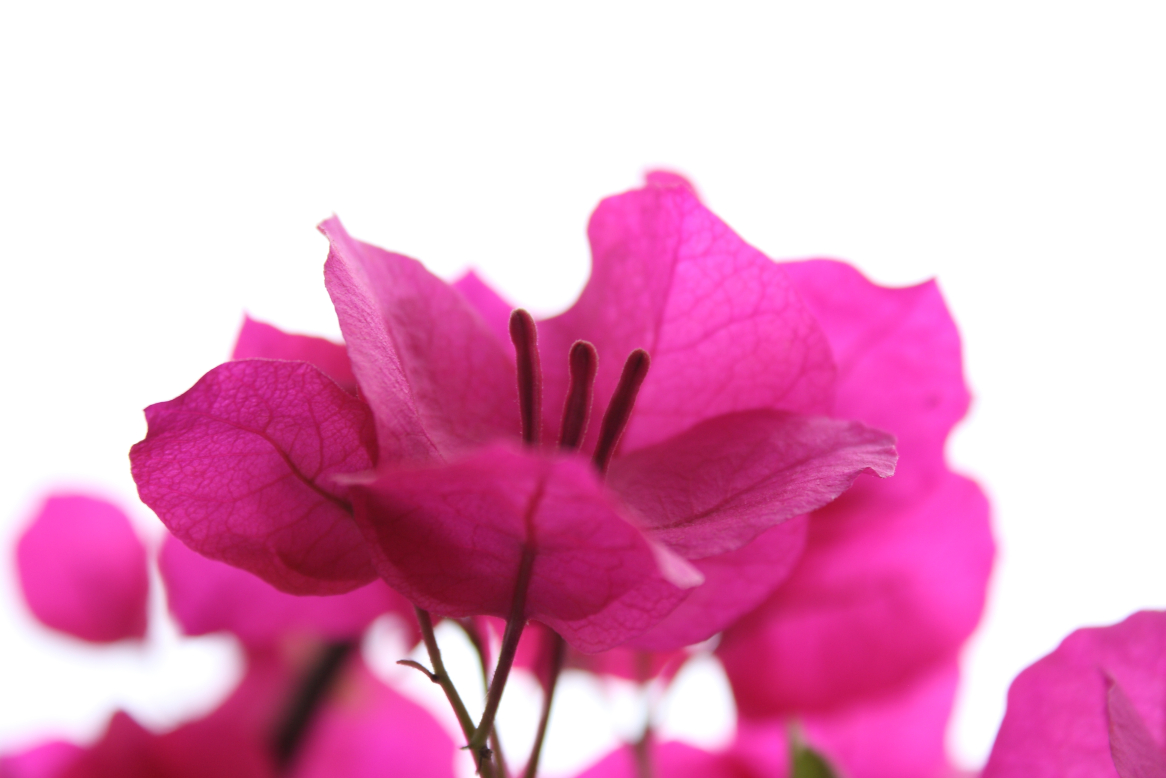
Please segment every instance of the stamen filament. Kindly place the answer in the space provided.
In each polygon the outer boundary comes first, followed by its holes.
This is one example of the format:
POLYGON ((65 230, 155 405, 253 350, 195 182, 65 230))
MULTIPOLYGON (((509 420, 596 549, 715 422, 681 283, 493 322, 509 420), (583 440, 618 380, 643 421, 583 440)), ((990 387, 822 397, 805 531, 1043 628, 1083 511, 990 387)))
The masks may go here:
POLYGON ((560 438, 560 447, 564 449, 577 449, 585 436, 591 409, 594 382, 597 366, 597 353, 595 347, 587 341, 576 341, 570 350, 569 361, 570 386, 564 408, 560 438))
POLYGON ((650 358, 647 352, 642 349, 636 349, 627 358, 618 383, 602 420, 599 436, 593 458, 595 464, 601 473, 605 473, 611 458, 629 420, 639 390, 647 374, 650 364, 650 358))
POLYGON ((518 390, 523 439, 527 444, 536 446, 540 443, 541 420, 542 382, 540 361, 537 343, 537 332, 535 322, 529 313, 522 309, 517 309, 511 313, 509 324, 509 332, 516 351, 518 390))

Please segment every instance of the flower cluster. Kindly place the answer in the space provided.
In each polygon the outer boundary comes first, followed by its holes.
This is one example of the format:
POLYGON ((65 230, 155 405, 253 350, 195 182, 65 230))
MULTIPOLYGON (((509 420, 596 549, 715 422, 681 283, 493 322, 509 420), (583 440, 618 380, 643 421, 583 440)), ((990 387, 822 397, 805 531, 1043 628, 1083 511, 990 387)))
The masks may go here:
MULTIPOLYGON (((246 319, 233 356, 179 397, 147 408, 148 433, 130 452, 138 493, 172 533, 157 555, 171 610, 186 633, 232 632, 247 650, 247 674, 230 699, 208 717, 158 735, 118 713, 99 742, 87 748, 57 742, 0 761, 0 775, 33 778, 109 775, 451 775, 458 759, 486 776, 536 775, 558 677, 564 668, 666 684, 695 652, 712 652, 728 674, 740 718, 734 743, 716 754, 654 738, 650 719, 642 737, 585 771, 587 777, 845 775, 855 778, 938 778, 954 774, 942 742, 958 679, 957 654, 980 618, 994 551, 983 492, 944 463, 945 438, 968 408, 958 334, 934 282, 897 290, 875 286, 846 264, 825 260, 776 264, 742 240, 676 175, 654 172, 640 189, 603 200, 589 222, 593 274, 577 303, 564 314, 540 321, 506 303, 473 274, 447 285, 414 260, 356 241, 334 217, 320 226, 330 246, 324 277, 345 339, 342 345, 246 319), (354 647, 371 620, 389 611, 408 619, 430 662, 403 660, 441 687, 458 721, 461 742, 367 671, 354 647), (509 765, 499 746, 494 717, 514 666, 531 669, 543 688, 543 713, 531 755, 509 765), (444 667, 433 624, 441 618, 458 623, 478 650, 489 682, 484 709, 473 717, 444 667)), ((1166 621, 1146 613, 1110 630, 1082 632, 1019 678, 986 776, 1057 775, 1064 760, 1091 760, 1090 775, 1161 775, 1166 621)), ((18 557, 27 602, 43 623, 91 642, 139 638, 144 634, 148 554, 118 509, 88 497, 54 497, 20 542, 18 557)))

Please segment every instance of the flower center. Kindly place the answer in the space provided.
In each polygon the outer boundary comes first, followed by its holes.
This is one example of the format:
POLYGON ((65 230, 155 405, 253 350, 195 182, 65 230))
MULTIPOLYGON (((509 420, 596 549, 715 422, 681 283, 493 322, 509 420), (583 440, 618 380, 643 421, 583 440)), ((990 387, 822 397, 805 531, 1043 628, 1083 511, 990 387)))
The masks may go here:
MULTIPOLYGON (((526 310, 516 309, 510 316, 509 331, 516 352, 518 392, 523 441, 529 445, 539 446, 541 435, 542 378, 535 321, 526 310)), ((560 449, 577 450, 585 437, 591 409, 598 358, 596 348, 588 341, 578 340, 571 346, 568 361, 570 382, 564 406, 559 442, 560 449)), ((642 349, 634 349, 626 360, 615 390, 602 419, 593 461, 600 472, 604 473, 627 425, 638 393, 650 367, 650 356, 642 349)))

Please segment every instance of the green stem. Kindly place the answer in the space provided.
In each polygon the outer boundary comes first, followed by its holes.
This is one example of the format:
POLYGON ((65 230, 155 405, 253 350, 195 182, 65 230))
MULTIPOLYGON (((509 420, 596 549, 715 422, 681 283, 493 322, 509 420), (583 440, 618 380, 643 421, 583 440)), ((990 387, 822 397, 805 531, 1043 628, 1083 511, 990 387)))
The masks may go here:
POLYGON ((281 773, 287 772, 292 765, 295 757, 320 708, 357 646, 356 641, 342 641, 324 645, 316 659, 299 681, 287 706, 281 715, 272 742, 276 764, 281 773))
POLYGON ((653 778, 654 774, 651 750, 652 740, 652 728, 650 722, 645 728, 639 740, 633 746, 633 751, 636 773, 636 778, 653 778))
POLYGON ((494 725, 494 721, 526 621, 525 606, 535 556, 532 547, 524 546, 510 611, 503 637, 496 668, 490 685, 482 717, 469 743, 469 748, 476 753, 480 764, 485 764, 488 760, 481 758, 488 755, 486 745, 487 738, 494 725))
MULTIPOLYGON (((479 659, 479 664, 484 692, 488 694, 489 688, 489 673, 488 654, 485 641, 475 623, 470 619, 460 619, 456 621, 472 644, 479 659)), ((490 734, 490 746, 494 755, 495 765, 502 778, 510 778, 505 759, 503 755, 496 727, 493 727, 490 734)))
POLYGON ((566 648, 565 642, 560 635, 554 633, 549 649, 551 663, 549 676, 536 737, 523 778, 536 778, 543 744, 548 724, 554 694, 559 676, 565 660, 566 648))
POLYGON ((441 686, 456 716, 466 738, 468 746, 472 750, 478 771, 484 778, 494 778, 493 763, 489 760, 480 758, 481 747, 473 748, 476 729, 468 712, 445 668, 439 647, 437 643, 430 613, 415 606, 415 610, 423 639, 433 667, 432 680, 441 686))

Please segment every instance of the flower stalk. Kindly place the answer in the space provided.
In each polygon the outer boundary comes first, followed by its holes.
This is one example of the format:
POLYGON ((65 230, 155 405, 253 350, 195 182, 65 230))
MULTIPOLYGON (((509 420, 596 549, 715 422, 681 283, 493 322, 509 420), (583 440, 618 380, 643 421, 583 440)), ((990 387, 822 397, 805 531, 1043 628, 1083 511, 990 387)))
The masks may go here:
POLYGON ((524 778, 536 778, 543 745, 549 721, 549 717, 558 680, 564 663, 566 652, 566 643, 560 635, 553 633, 547 649, 550 655, 550 666, 541 713, 535 740, 524 773, 524 778))

